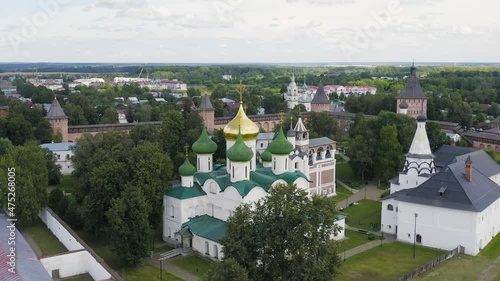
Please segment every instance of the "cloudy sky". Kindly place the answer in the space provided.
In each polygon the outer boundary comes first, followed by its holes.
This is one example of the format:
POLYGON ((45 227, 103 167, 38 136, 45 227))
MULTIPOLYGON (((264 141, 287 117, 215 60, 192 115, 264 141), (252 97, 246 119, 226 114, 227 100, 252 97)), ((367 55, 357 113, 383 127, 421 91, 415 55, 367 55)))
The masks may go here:
POLYGON ((379 62, 410 61, 414 58, 418 62, 500 62, 500 18, 498 14, 500 4, 493 0, 477 0, 473 1, 457 0, 19 0, 21 1, 0 1, 0 62, 116 62, 207 63, 267 62, 278 63, 311 62, 379 62))

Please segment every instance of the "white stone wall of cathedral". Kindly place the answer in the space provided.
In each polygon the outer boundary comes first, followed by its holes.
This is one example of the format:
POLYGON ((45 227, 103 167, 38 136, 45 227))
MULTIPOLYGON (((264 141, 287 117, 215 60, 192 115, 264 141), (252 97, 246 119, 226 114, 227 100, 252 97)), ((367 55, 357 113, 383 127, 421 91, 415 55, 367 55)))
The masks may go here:
POLYGON ((220 260, 224 258, 223 254, 222 245, 218 243, 199 236, 195 235, 193 237, 193 249, 198 252, 202 255, 209 257, 213 259, 218 259, 220 260))
POLYGON ((213 163, 212 159, 213 155, 211 154, 198 154, 197 157, 197 167, 196 167, 198 172, 209 173, 207 172, 212 172, 213 168, 213 163))
POLYGON ((231 173, 231 174, 230 178, 231 182, 237 182, 247 180, 249 180, 251 171, 250 168, 250 163, 248 162, 232 162, 231 173))
POLYGON ((290 162, 289 155, 279 155, 273 154, 272 163, 272 169, 273 173, 277 175, 282 174, 289 171, 290 162))
POLYGON ((192 176, 181 176, 181 186, 186 187, 192 187, 193 185, 194 177, 192 176))
MULTIPOLYGON (((398 227, 397 240, 408 243, 412 243, 417 240, 420 234, 421 239, 419 245, 447 250, 451 250, 460 245, 465 247, 465 253, 471 255, 476 255, 479 251, 479 246, 475 239, 478 236, 477 219, 479 213, 452 209, 442 208, 418 204, 409 203, 399 201, 399 210, 397 213, 397 223, 398 227), (415 214, 417 214, 416 223, 415 222, 415 214), (416 236, 413 235, 416 231, 416 236)), ((479 236, 484 236, 480 233, 479 236)))

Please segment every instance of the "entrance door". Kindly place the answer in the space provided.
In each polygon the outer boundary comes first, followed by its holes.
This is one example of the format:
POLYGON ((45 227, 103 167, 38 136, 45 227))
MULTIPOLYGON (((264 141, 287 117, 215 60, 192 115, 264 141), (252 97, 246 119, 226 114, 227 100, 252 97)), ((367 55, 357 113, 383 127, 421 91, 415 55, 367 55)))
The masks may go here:
POLYGON ((193 243, 192 238, 189 238, 189 247, 192 248, 193 247, 193 243))

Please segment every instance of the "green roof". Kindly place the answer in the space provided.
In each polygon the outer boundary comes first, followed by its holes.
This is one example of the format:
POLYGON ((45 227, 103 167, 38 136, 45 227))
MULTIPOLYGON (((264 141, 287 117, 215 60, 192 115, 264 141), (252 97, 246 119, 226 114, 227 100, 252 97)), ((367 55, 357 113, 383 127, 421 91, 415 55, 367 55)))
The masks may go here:
POLYGON ((253 152, 251 148, 247 146, 244 142, 244 141, 240 131, 234 145, 227 150, 226 154, 228 159, 234 162, 246 162, 251 160, 253 156, 253 152))
POLYGON ((217 144, 209 137, 205 127, 204 126, 200 136, 196 142, 192 145, 192 150, 197 154, 213 154, 217 149, 217 144))
POLYGON ((182 200, 206 195, 206 194, 198 183, 194 183, 193 187, 177 187, 173 188, 165 194, 168 196, 182 200))
POLYGON ((180 176, 192 176, 196 173, 196 169, 191 163, 188 159, 187 156, 183 164, 179 167, 178 171, 180 176))
POLYGON ((276 138, 270 143, 267 149, 273 154, 282 155, 287 155, 291 153, 289 152, 292 152, 294 147, 293 146, 284 135, 282 127, 281 127, 276 138))
POLYGON ((255 171, 250 172, 250 180, 246 180, 234 183, 231 182, 229 175, 226 171, 225 166, 221 166, 220 168, 209 173, 196 173, 195 176, 202 186, 208 179, 214 180, 219 186, 222 193, 228 186, 233 186, 243 198, 255 187, 259 186, 268 192, 272 184, 276 181, 281 179, 288 183, 293 183, 299 178, 303 178, 307 180, 307 177, 301 172, 286 172, 279 175, 275 175, 270 167, 263 167, 260 163, 255 171))
POLYGON ((268 150, 270 149, 266 149, 261 155, 261 157, 262 161, 267 162, 272 162, 272 153, 268 150))
POLYGON ((197 216, 190 219, 182 225, 182 230, 189 230, 193 234, 207 239, 213 241, 218 242, 225 236, 226 228, 226 223, 219 219, 206 215, 200 215, 202 216, 197 216))

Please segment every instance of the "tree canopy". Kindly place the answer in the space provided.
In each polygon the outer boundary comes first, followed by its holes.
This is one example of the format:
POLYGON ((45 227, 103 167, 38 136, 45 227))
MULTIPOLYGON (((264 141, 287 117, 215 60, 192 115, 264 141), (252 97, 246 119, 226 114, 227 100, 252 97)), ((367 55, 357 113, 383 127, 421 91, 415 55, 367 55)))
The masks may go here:
POLYGON ((307 193, 293 185, 279 184, 271 188, 269 195, 252 206, 246 205, 239 206, 227 222, 226 236, 221 243, 224 247, 225 258, 234 260, 247 271, 251 280, 332 280, 338 273, 339 259, 336 249, 336 242, 331 239, 340 229, 335 223, 337 213, 335 205, 321 197, 308 198, 307 193))

